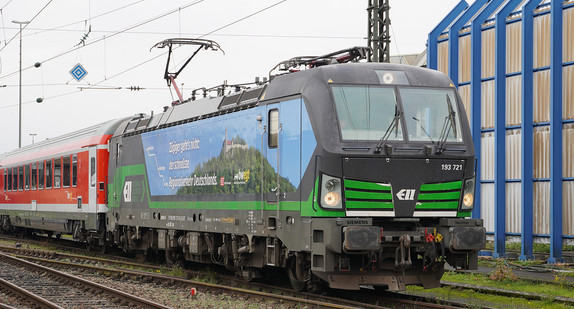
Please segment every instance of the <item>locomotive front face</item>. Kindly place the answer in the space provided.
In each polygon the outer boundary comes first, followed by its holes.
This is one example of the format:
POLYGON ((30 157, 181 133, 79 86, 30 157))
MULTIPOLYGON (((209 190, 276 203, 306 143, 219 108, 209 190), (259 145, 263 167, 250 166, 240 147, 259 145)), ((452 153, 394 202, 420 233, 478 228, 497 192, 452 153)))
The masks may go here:
MULTIPOLYGON (((332 89, 343 149, 354 144, 370 144, 374 146, 370 156, 342 155, 342 169, 343 179, 333 179, 329 181, 342 181, 342 203, 336 205, 345 205, 346 216, 391 217, 447 217, 468 216, 473 207, 474 195, 473 162, 468 163, 469 155, 464 143, 459 110, 454 88, 439 89, 404 86, 333 85, 332 89)), ((327 192, 322 200, 327 206, 333 208, 333 197, 329 197, 327 192)), ((394 76, 387 72, 383 76, 394 76)))
POLYGON ((446 260, 454 267, 476 268, 477 253, 485 244, 485 230, 482 226, 482 220, 465 218, 470 217, 474 206, 474 151, 466 114, 455 89, 444 75, 441 81, 424 81, 424 75, 431 71, 416 68, 414 73, 423 73, 413 82, 413 71, 379 69, 375 66, 370 79, 354 80, 337 75, 338 84, 331 79, 327 84, 332 107, 332 123, 336 123, 338 130, 332 130, 333 126, 323 126, 322 141, 325 152, 318 164, 317 201, 324 216, 337 214, 347 219, 333 219, 329 222, 313 223, 313 232, 333 224, 324 254, 313 258, 311 262, 328 267, 312 267, 316 274, 337 288, 356 288, 363 284, 385 285, 392 289, 403 289, 405 284, 422 284, 426 287, 437 286, 446 260))

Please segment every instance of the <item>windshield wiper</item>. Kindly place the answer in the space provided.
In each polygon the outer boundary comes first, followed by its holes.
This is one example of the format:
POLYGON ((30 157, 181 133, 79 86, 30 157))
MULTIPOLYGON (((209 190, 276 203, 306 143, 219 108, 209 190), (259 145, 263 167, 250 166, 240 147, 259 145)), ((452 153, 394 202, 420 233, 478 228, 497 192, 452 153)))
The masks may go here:
POLYGON ((403 113, 398 110, 397 106, 395 106, 395 115, 391 123, 387 129, 385 133, 381 138, 374 151, 375 154, 380 154, 382 146, 386 143, 387 140, 390 136, 393 129, 397 129, 395 131, 395 136, 399 135, 398 134, 399 124, 400 118, 402 114, 403 113))
POLYGON ((440 154, 445 150, 444 145, 448 137, 451 127, 455 138, 457 138, 456 119, 456 113, 453 108, 450 98, 448 94, 446 94, 446 99, 448 111, 448 114, 445 119, 439 140, 439 145, 437 149, 437 153, 440 154))
POLYGON ((434 144, 435 143, 430 135, 426 130, 419 119, 413 116, 412 119, 418 122, 418 123, 420 127, 423 131, 429 138, 432 144, 434 144))

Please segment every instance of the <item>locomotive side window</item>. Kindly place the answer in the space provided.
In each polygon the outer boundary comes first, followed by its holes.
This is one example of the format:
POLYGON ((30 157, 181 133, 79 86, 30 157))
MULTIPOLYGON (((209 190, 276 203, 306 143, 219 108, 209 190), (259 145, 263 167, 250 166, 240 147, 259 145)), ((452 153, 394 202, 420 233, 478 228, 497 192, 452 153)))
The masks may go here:
POLYGON ((77 186, 77 156, 75 153, 72 157, 72 186, 75 187, 77 186))
POLYGON ((8 170, 4 169, 4 177, 3 181, 4 191, 7 191, 7 171, 8 170))
POLYGON ((269 143, 269 148, 276 148, 278 145, 279 120, 279 111, 276 109, 269 111, 269 138, 268 145, 269 143))
POLYGON ((18 169, 18 188, 19 190, 23 190, 24 188, 24 170, 23 166, 19 166, 18 169))
POLYGON ((36 189, 37 185, 37 162, 33 162, 31 165, 31 189, 34 190, 36 189))
POLYGON ((46 161, 46 189, 48 189, 52 188, 53 173, 52 168, 52 161, 51 159, 46 161))
POLYGON ((59 158, 55 159, 54 160, 54 188, 60 188, 61 182, 61 159, 59 158))
POLYGON ((30 188, 30 164, 26 164, 24 167, 25 185, 25 190, 29 190, 30 188))
POLYGON ((62 174, 63 182, 63 187, 70 187, 70 158, 69 156, 65 156, 64 158, 63 156, 63 170, 62 174))
POLYGON ((44 161, 38 163, 38 189, 43 189, 44 185, 44 175, 45 177, 44 170, 44 161))
POLYGON ((90 160, 90 183, 91 187, 95 187, 96 181, 96 170, 95 157, 91 157, 90 160))

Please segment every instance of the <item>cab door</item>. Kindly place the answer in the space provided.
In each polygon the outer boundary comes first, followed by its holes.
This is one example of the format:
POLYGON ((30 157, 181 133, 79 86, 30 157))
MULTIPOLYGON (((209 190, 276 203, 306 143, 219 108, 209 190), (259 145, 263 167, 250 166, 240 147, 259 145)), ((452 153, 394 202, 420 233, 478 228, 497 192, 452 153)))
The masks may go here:
MULTIPOLYGON (((264 164, 263 168, 264 170, 264 186, 266 194, 266 200, 268 204, 277 204, 279 199, 278 198, 281 191, 279 178, 280 172, 280 164, 281 160, 280 155, 280 131, 281 125, 280 121, 279 104, 273 104, 267 105, 266 115, 267 123, 267 136, 266 159, 268 164, 264 164)), ((279 207, 277 207, 277 211, 279 211, 279 207)))
POLYGON ((267 137, 266 158, 272 171, 265 171, 266 197, 267 203, 277 205, 276 210, 276 216, 279 220, 281 210, 300 210, 300 193, 297 189, 301 179, 301 109, 302 99, 299 97, 276 103, 267 105, 267 137))

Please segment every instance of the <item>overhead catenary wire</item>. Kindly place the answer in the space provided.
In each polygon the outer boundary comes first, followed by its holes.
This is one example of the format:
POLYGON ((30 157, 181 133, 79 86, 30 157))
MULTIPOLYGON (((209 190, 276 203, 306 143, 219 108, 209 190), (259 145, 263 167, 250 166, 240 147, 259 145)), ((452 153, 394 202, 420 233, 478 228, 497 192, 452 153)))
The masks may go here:
POLYGON ((30 19, 29 23, 23 25, 23 27, 1 48, 0 47, 0 51, 1 51, 13 41, 20 33, 22 31, 40 15, 45 8, 54 0, 49 0, 49 2, 31 19, 30 19))
MULTIPOLYGON (((111 34, 106 37, 107 38, 113 37, 120 34, 132 29, 139 27, 156 20, 163 18, 176 12, 180 9, 184 9, 202 2, 206 0, 196 0, 181 7, 161 14, 152 18, 146 20, 135 24, 124 29, 115 32, 111 34)), ((104 40, 104 37, 101 37, 89 42, 87 42, 83 45, 73 47, 65 51, 59 53, 54 56, 45 59, 40 63, 44 63, 58 58, 75 51, 80 48, 84 48, 104 40)), ((16 71, 3 76, 0 76, 0 80, 16 74, 20 71, 16 71)), ((33 65, 22 69, 24 71, 29 69, 33 67, 33 65)))
MULTIPOLYGON (((33 28, 30 30, 38 30, 38 32, 28 34, 28 35, 25 36, 31 36, 47 32, 54 31, 83 31, 85 30, 81 30, 61 29, 67 27, 85 22, 85 20, 81 20, 59 26, 51 28, 45 29, 33 28)), ((110 10, 98 15, 89 18, 89 20, 93 20, 124 9, 139 3, 143 2, 145 0, 140 0, 135 2, 110 10)))
MULTIPOLYGON (((89 87, 65 93, 60 94, 45 98, 43 99, 45 100, 57 98, 74 94, 93 87, 100 86, 100 84, 123 74, 137 68, 150 62, 167 54, 167 51, 160 54, 142 62, 135 65, 112 76, 106 79, 104 79, 96 83, 89 85, 89 87)), ((219 31, 237 23, 251 17, 261 13, 287 0, 283 0, 260 10, 256 12, 229 23, 225 25, 207 33, 202 35, 198 38, 204 37, 208 35, 212 35, 214 32, 219 31)), ((4 106, 0 107, 2 109, 10 107, 17 106, 17 105, 12 105, 4 106)), ((25 104, 36 103, 36 101, 29 101, 22 103, 25 104)), ((145 87, 149 90, 150 88, 145 87)))

